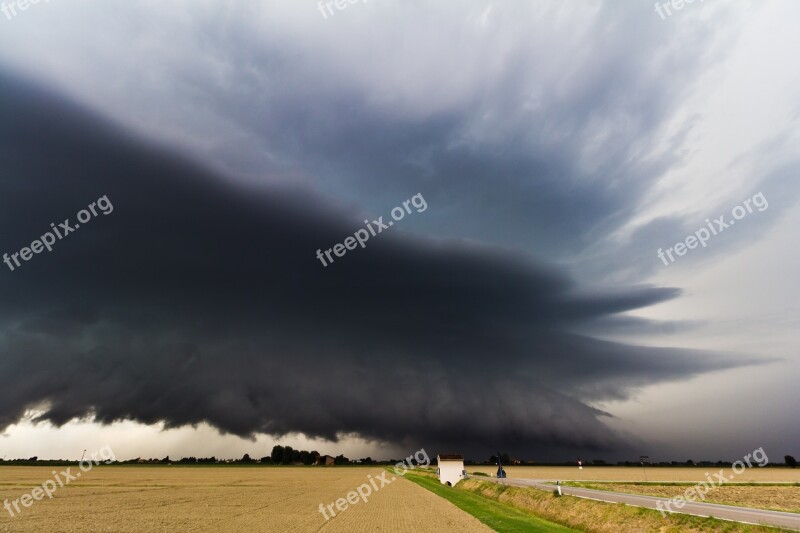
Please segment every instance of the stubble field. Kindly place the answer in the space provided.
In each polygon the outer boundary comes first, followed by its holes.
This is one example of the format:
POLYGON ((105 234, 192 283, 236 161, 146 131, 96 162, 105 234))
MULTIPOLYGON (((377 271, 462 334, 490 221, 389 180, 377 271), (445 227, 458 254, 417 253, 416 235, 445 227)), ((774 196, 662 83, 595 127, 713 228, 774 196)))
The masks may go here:
MULTIPOLYGON (((574 481, 617 481, 640 482, 648 481, 673 482, 698 482, 705 481, 708 474, 712 476, 720 471, 720 467, 651 467, 646 469, 646 474, 641 468, 631 467, 585 467, 581 470, 575 467, 504 466, 508 477, 532 479, 574 481)), ((723 468, 723 474, 728 478, 733 477, 732 481, 738 483, 760 482, 767 483, 775 483, 779 482, 794 483, 800 482, 800 469, 776 468, 767 467, 761 468, 755 466, 746 469, 740 474, 734 474, 730 468, 723 468)), ((481 472, 491 475, 496 473, 498 467, 486 466, 465 466, 468 473, 481 472)))
MULTIPOLYGON (((800 486, 794 485, 776 485, 757 483, 759 484, 732 484, 713 487, 704 495, 703 502, 714 503, 796 513, 800 513, 800 486)), ((622 483, 582 482, 575 485, 593 489, 635 494, 673 498, 683 496, 686 490, 693 486, 688 484, 673 485, 647 484, 630 484, 622 483)))
MULTIPOLYGON (((367 475, 381 475, 381 467, 359 468, 182 467, 178 466, 140 467, 101 466, 83 474, 81 478, 57 490, 53 498, 36 501, 12 519, 6 509, 0 509, 0 531, 17 532, 67 532, 92 531, 137 532, 143 531, 288 532, 428 532, 455 531, 489 533, 490 529, 443 499, 404 479, 398 479, 374 493, 366 504, 359 501, 327 522, 318 510, 319 503, 330 504, 367 481, 367 475)), ((0 500, 15 500, 53 477, 51 467, 1 467, 0 472, 0 500)), ((55 467, 59 473, 65 467, 55 467)))
MULTIPOLYGON (((360 501, 327 522, 318 509, 320 503, 329 505, 385 471, 380 467, 264 467, 98 466, 55 492, 53 498, 36 501, 12 519, 6 509, 0 509, 0 532, 51 531, 55 532, 102 531, 127 532, 149 531, 190 532, 218 531, 291 532, 429 532, 450 531, 483 533, 492 531, 476 519, 438 496, 407 480, 398 479, 370 495, 367 504, 360 501)), ((509 477, 591 482, 642 482, 645 476, 641 469, 621 467, 512 467, 506 469, 509 477)), ((732 487, 717 496, 731 503, 793 510, 798 487, 732 487)), ((0 501, 17 499, 53 477, 52 467, 1 467, 0 472, 0 501)), ((545 512, 554 504, 575 506, 576 520, 589 530, 595 513, 617 511, 621 508, 583 500, 552 500, 552 495, 535 492, 534 496, 548 504, 537 513, 554 520, 568 513, 563 509, 551 517, 545 512)), ((800 483, 800 471, 775 468, 751 468, 734 477, 738 483, 800 483)), ((647 477, 650 482, 699 482, 720 469, 688 468, 648 468, 647 477)), ((630 485, 607 489, 644 493, 652 491, 680 492, 686 488, 630 485)), ((494 474, 496 468, 466 466, 467 471, 494 474)), ((723 475, 733 475, 728 468, 723 475)))

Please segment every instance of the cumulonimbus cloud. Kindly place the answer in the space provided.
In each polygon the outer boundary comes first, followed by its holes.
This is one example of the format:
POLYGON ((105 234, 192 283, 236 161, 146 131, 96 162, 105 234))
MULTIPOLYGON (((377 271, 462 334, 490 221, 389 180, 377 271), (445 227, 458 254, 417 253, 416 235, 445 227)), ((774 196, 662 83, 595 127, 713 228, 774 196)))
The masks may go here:
POLYGON ((606 414, 590 405, 595 400, 626 397, 636 387, 754 362, 746 358, 675 349, 657 349, 613 343, 571 333, 573 328, 672 298, 677 290, 641 286, 606 296, 587 296, 564 274, 520 254, 462 242, 410 236, 396 229, 324 269, 313 254, 353 233, 362 224, 356 214, 346 214, 301 189, 244 186, 117 130, 101 119, 32 84, 0 72, 0 144, 1 252, 14 252, 104 194, 114 206, 113 216, 102 216, 13 272, 4 269, 0 280, 0 428, 16 422, 30 407, 46 405, 41 419, 60 424, 89 414, 102 423, 125 419, 176 426, 205 422, 236 435, 301 433, 331 439, 344 432, 382 441, 459 446, 467 451, 512 441, 528 451, 554 445, 595 449, 621 445, 619 437, 602 422, 606 414))

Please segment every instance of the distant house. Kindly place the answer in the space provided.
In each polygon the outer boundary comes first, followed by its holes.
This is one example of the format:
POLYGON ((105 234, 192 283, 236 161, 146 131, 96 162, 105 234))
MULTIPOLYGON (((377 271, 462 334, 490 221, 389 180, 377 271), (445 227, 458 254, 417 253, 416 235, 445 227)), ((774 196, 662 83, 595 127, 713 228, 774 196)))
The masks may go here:
POLYGON ((437 475, 441 483, 449 486, 453 486, 461 480, 467 477, 466 471, 464 469, 464 461, 462 455, 454 454, 443 454, 437 456, 437 464, 438 462, 437 475))
POLYGON ((316 460, 314 464, 317 465, 333 465, 334 463, 335 458, 331 456, 327 455, 322 455, 324 456, 319 456, 316 460))

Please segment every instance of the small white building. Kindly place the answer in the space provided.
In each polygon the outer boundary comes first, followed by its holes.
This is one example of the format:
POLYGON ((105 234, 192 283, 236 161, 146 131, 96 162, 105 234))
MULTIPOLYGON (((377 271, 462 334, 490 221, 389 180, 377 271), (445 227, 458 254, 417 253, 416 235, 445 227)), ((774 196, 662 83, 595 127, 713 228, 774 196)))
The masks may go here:
POLYGON ((449 486, 453 486, 461 480, 466 478, 467 474, 464 468, 463 455, 437 455, 437 462, 438 465, 437 474, 441 483, 449 486))

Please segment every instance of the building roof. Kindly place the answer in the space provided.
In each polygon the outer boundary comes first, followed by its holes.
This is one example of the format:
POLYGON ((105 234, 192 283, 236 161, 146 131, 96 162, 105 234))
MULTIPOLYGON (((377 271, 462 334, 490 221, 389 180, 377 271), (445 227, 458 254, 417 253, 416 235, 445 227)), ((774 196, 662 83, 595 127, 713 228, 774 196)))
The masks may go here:
POLYGON ((463 461, 463 456, 459 454, 441 454, 439 455, 438 456, 438 460, 441 461, 463 461))

